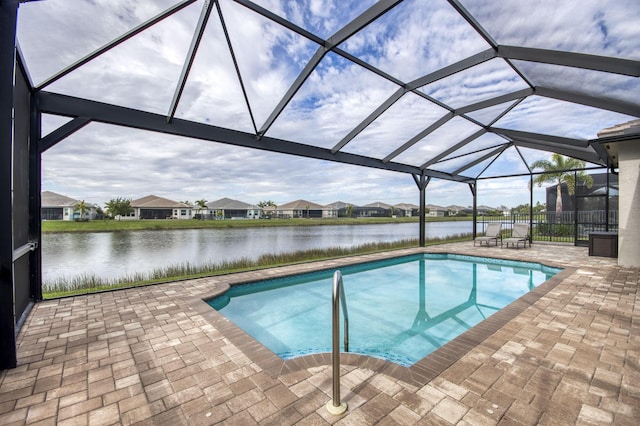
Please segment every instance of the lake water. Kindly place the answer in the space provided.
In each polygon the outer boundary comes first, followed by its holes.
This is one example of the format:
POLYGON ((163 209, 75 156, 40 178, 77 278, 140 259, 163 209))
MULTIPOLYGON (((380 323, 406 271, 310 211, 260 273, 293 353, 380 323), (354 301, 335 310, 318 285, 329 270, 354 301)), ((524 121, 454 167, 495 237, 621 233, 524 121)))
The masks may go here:
MULTIPOLYGON (((61 278, 70 278, 83 275, 93 275, 105 278, 116 278, 149 271, 167 266, 188 263, 196 265, 248 258, 255 259, 265 252, 285 253, 310 249, 334 247, 350 247, 375 242, 388 242, 409 239, 419 239, 419 223, 402 223, 397 224, 348 225, 209 229, 136 231, 97 233, 45 233, 42 237, 42 259, 43 281, 48 282, 61 278)), ((432 238, 472 232, 472 221, 456 222, 435 222, 426 224, 426 238, 432 238)))

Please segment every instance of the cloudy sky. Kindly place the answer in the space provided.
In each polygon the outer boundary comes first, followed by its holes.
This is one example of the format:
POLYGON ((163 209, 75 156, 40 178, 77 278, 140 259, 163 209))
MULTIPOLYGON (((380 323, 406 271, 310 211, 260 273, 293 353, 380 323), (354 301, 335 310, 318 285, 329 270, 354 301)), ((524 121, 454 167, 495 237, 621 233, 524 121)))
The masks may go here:
MULTIPOLYGON (((42 188, 101 205, 114 197, 138 198, 151 193, 179 201, 228 197, 252 203, 271 199, 279 205, 299 198, 323 204, 340 200, 360 205, 377 201, 418 204, 418 189, 409 175, 241 148, 101 124, 92 123, 43 154, 42 188)), ((319 45, 229 0, 219 2, 249 103, 245 101, 216 8, 212 11, 175 117, 253 133, 259 131, 319 45)), ((525 12, 521 0, 465 0, 461 2, 499 44, 551 49, 640 60, 640 4, 637 0, 529 1, 525 12)), ((44 88, 51 91, 167 115, 204 1, 198 0, 44 88)), ((340 48, 404 83, 488 49, 489 45, 444 0, 420 1, 406 1, 340 44, 340 48)), ((18 39, 32 79, 36 85, 124 33, 173 6, 176 1, 76 0, 48 0, 20 5, 18 39)), ((268 136, 331 149, 398 89, 397 85, 330 51, 267 131, 268 136)), ((520 103, 494 126, 581 139, 594 139, 599 130, 634 118, 625 115, 536 96, 520 103)), ((382 159, 447 113, 443 107, 409 92, 344 147, 344 151, 382 159)), ((495 59, 419 88, 424 94, 456 108, 529 87, 503 59, 495 59)), ((588 94, 635 103, 640 84, 634 78, 543 64, 514 62, 534 84, 554 88, 566 88, 588 94)), ((262 0, 258 4, 325 40, 372 5, 372 1, 262 0)), ((418 166, 480 129, 478 125, 461 117, 456 117, 396 157, 394 161, 418 166)), ((527 178, 480 180, 478 204, 511 206, 528 203, 527 178)), ((521 157, 528 163, 549 157, 549 153, 510 148, 494 161, 488 160, 464 172, 469 176, 492 176, 527 172, 521 157)), ((427 190, 427 203, 469 206, 473 201, 467 185, 433 179, 427 190)), ((470 159, 461 154, 481 155, 505 140, 487 133, 432 168, 450 173, 470 159)), ((487 124, 512 104, 508 103, 469 114, 474 119, 487 124)), ((66 117, 43 116, 44 135, 70 119, 66 117)), ((534 202, 545 202, 543 189, 534 190, 534 202)))

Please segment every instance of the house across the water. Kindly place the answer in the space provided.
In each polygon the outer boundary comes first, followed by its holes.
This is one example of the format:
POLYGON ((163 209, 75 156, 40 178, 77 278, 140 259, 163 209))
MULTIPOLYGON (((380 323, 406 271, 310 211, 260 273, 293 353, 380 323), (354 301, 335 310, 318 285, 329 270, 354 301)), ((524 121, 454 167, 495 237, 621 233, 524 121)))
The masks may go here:
MULTIPOLYGON (((41 194, 41 210, 42 220, 72 220, 81 219, 81 212, 77 207, 81 202, 81 200, 77 200, 51 191, 43 191, 41 194)), ((96 218, 97 214, 97 206, 92 204, 85 203, 86 210, 82 218, 92 220, 96 218)))
POLYGON ((126 216, 122 216, 121 219, 191 219, 193 215, 193 207, 185 203, 175 201, 153 195, 149 195, 129 202, 132 208, 132 212, 126 216))
POLYGON ((282 218, 333 218, 338 217, 338 208, 332 205, 324 206, 305 200, 297 200, 275 207, 269 207, 265 208, 265 213, 267 213, 273 217, 282 218))
POLYGON ((259 206, 228 198, 223 198, 221 199, 207 203, 203 218, 208 219, 258 219, 262 217, 263 209, 259 206))

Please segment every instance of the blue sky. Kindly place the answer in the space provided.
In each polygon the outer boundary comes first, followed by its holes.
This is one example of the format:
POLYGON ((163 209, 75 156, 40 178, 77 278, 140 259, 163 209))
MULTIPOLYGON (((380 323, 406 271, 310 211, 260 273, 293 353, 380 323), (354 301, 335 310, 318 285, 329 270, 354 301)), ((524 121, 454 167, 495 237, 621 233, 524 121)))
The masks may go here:
MULTIPOLYGON (((151 193, 176 200, 234 198, 253 203, 268 199, 280 204, 300 198, 323 204, 339 200, 359 204, 381 201, 391 203, 418 203, 418 192, 412 176, 258 151, 93 123, 43 154, 42 188, 101 205, 115 197, 137 198, 151 193)), ((541 0, 528 2, 525 10, 521 1, 463 0, 463 4, 499 44, 514 45, 640 59, 640 2, 620 0, 614 2, 541 0)), ((199 0, 49 86, 48 90, 166 114, 203 4, 199 0)), ((405 1, 339 46, 403 82, 409 82, 490 47, 444 0, 425 1, 405 1)), ((76 0, 50 0, 20 5, 18 38, 34 83, 39 83, 114 38, 171 6, 174 1, 76 0)), ((333 53, 327 54, 266 134, 330 149, 399 88, 395 84, 333 53)), ((229 0, 220 2, 257 129, 261 126, 319 46, 229 0)), ((175 117, 251 132, 255 131, 252 123, 218 17, 214 8, 175 117)), ((634 118, 537 96, 523 101, 495 126, 583 139, 595 138, 599 130, 634 118)), ((343 151, 383 158, 446 113, 445 109, 409 92, 344 147, 343 151)), ((502 59, 496 59, 420 88, 422 92, 456 108, 528 86, 502 59)), ((373 1, 289 1, 265 0, 255 2, 322 38, 329 37, 369 7, 373 1)), ((534 84, 555 88, 573 81, 575 90, 635 103, 640 87, 639 79, 535 63, 521 63, 527 77, 535 76, 534 84)), ((478 130, 478 126, 458 116, 393 160, 419 165, 478 130)), ((513 206, 529 202, 526 178, 480 181, 479 204, 513 206)), ((470 206, 472 199, 468 186, 434 179, 427 188, 427 203, 470 206)), ((494 175, 526 171, 518 153, 511 148, 485 173, 494 175)), ((463 149, 463 153, 484 150, 504 141, 487 134, 463 149)), ((469 115, 486 124, 511 103, 469 115)), ((44 134, 64 123, 66 118, 44 116, 44 134)), ((445 171, 456 170, 464 160, 455 157, 432 168, 445 171)), ((550 157, 550 153, 522 150, 527 162, 550 157)), ((544 190, 535 188, 534 202, 544 202, 544 190)), ((485 162, 469 170, 477 174, 485 168, 485 162)))

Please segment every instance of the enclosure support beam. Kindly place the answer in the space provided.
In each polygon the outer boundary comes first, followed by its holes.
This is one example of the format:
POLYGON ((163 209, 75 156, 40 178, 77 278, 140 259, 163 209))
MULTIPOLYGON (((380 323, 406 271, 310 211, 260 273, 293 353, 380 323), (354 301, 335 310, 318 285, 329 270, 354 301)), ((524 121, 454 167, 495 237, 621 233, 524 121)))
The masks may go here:
POLYGON ((609 202, 610 196, 610 168, 607 168, 606 177, 606 186, 605 209, 606 214, 605 221, 605 231, 608 232, 610 231, 610 223, 609 212, 610 206, 609 202))
MULTIPOLYGON (((188 6, 197 0, 183 0, 183 1, 171 7, 165 11, 147 21, 142 23, 125 33, 70 65, 47 79, 36 88, 40 90, 45 87, 52 84, 87 63, 115 47, 149 28, 168 17, 188 6)), ((16 0, 9 0, 10 3, 16 0)))
POLYGON ((195 30, 187 56, 184 62, 182 71, 174 93, 167 117, 167 122, 171 122, 175 114, 183 92, 199 46, 211 13, 213 5, 210 0, 205 0, 201 14, 195 30))
MULTIPOLYGON (((91 120, 85 117, 77 117, 66 123, 43 138, 39 139, 39 130, 36 138, 37 142, 38 151, 42 153, 54 146, 58 143, 89 124, 90 124, 91 120)), ((32 118, 39 120, 39 112, 37 112, 37 116, 32 118)), ((35 105, 35 101, 31 103, 35 105)))
POLYGON ((426 241, 425 234, 426 218, 425 220, 426 211, 425 213, 426 203, 426 187, 430 181, 431 177, 426 177, 424 171, 420 176, 413 174, 412 176, 419 189, 419 199, 420 197, 419 206, 419 247, 425 247, 426 241))
POLYGON ((0 369, 15 368, 17 360, 15 330, 13 266, 13 218, 12 175, 13 115, 15 48, 17 21, 17 12, 19 4, 17 0, 2 0, 0 4, 0 94, 0 156, 0 369))
POLYGON ((529 184, 530 196, 529 222, 529 243, 531 247, 531 245, 533 238, 533 184, 534 186, 533 179, 533 174, 530 173, 530 180, 529 184))
MULTIPOLYGON (((328 149, 265 136, 258 140, 254 134, 224 128, 177 118, 173 119, 171 123, 166 123, 166 115, 151 113, 124 107, 42 91, 38 91, 36 99, 41 113, 48 113, 76 117, 86 117, 92 121, 186 137, 273 152, 331 161, 411 174, 420 174, 424 172, 418 167, 392 162, 385 162, 375 158, 339 151, 334 154, 328 149)), ((469 182, 470 178, 433 170, 425 169, 424 175, 452 181, 469 182)))
POLYGON ((475 239, 477 235, 477 180, 473 183, 469 183, 469 187, 471 191, 473 197, 472 212, 473 223, 472 224, 472 235, 473 239, 475 239))

